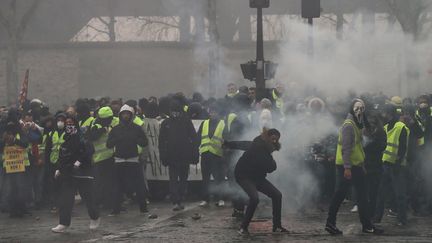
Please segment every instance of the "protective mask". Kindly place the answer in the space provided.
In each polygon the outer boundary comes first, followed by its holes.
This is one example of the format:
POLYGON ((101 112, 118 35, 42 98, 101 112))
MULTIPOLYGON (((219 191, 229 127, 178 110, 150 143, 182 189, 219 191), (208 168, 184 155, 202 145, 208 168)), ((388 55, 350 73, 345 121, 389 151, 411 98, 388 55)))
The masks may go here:
POLYGON ((420 103, 419 107, 420 109, 424 109, 428 108, 428 104, 426 103, 420 103))
POLYGON ((363 104, 364 103, 359 102, 355 102, 354 107, 353 105, 353 110, 354 114, 357 119, 358 122, 362 123, 363 119, 363 115, 365 110, 365 108, 363 104))
POLYGON ((64 127, 64 122, 60 121, 58 121, 57 124, 58 129, 63 129, 64 127))
POLYGON ((68 135, 72 135, 76 134, 78 130, 77 129, 75 125, 67 125, 65 129, 65 133, 68 135))

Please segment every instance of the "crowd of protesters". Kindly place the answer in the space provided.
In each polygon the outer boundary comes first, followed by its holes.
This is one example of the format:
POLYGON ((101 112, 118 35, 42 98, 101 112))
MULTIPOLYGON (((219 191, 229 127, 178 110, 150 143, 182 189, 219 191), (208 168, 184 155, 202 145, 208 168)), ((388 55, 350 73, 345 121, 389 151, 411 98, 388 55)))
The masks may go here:
MULTIPOLYGON (((233 217, 244 217, 246 205, 257 204, 257 197, 250 197, 249 202, 237 194, 216 189, 226 183, 229 188, 241 188, 248 192, 257 193, 251 187, 263 187, 266 174, 276 169, 256 159, 249 163, 244 162, 237 164, 239 156, 235 151, 235 141, 250 141, 260 134, 277 136, 283 140, 296 140, 283 131, 292 119, 310 126, 311 130, 316 129, 322 119, 329 119, 337 126, 342 125, 340 131, 333 131, 312 141, 288 156, 302 164, 318 181, 319 187, 316 204, 331 204, 326 229, 333 234, 343 233, 336 227, 336 214, 341 202, 348 197, 356 204, 352 211, 359 210, 365 233, 374 233, 368 224, 380 222, 386 209, 395 215, 399 226, 407 225, 407 210, 412 210, 414 214, 427 215, 432 212, 432 195, 430 191, 427 172, 431 166, 429 159, 432 141, 432 117, 431 96, 423 95, 413 98, 388 97, 382 94, 352 94, 342 98, 311 96, 298 98, 286 94, 284 84, 278 83, 275 88, 267 89, 263 99, 257 99, 255 88, 228 84, 226 97, 205 99, 200 93, 194 93, 190 99, 180 92, 159 98, 153 97, 131 100, 103 98, 97 99, 79 99, 74 104, 59 111, 52 111, 39 98, 28 101, 20 107, 1 107, 0 114, 1 151, 3 168, 0 174, 0 208, 12 217, 23 217, 32 211, 49 209, 54 213, 59 213, 59 225, 53 228, 53 232, 64 232, 71 223, 71 213, 77 191, 86 205, 91 219, 90 228, 95 230, 100 224, 99 211, 102 207, 110 211, 109 216, 115 216, 125 210, 123 202, 128 198, 136 201, 142 214, 148 212, 149 190, 145 172, 148 161, 146 150, 148 139, 143 128, 147 119, 157 119, 161 122, 158 143, 161 163, 169 168, 170 199, 176 211, 184 209, 183 202, 186 196, 189 165, 201 163, 202 189, 200 206, 205 207, 213 200, 220 207, 225 206, 225 200, 231 200, 233 209, 233 217), (203 120, 198 129, 194 127, 192 120, 203 120), (348 192, 352 181, 354 188, 352 198, 348 192), (351 101, 358 95, 359 99, 351 101)), ((280 209, 281 192, 266 184, 269 195, 280 209)), ((247 233, 248 222, 243 222, 242 233, 247 233)), ((283 230, 279 219, 275 221, 276 229, 283 230)), ((262 149, 267 145, 264 140, 257 142, 262 149)), ((249 222, 254 212, 246 212, 249 222)), ((272 147, 270 154, 278 148, 272 147)))

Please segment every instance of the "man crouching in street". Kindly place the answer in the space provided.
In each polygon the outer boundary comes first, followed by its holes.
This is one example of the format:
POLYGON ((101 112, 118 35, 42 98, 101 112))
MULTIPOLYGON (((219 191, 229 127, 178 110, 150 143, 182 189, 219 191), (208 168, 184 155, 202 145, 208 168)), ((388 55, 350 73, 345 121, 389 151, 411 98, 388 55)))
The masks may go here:
POLYGON ((281 192, 269 181, 266 178, 267 173, 271 173, 275 171, 277 167, 276 163, 272 156, 272 152, 280 150, 280 145, 279 141, 280 137, 280 132, 275 129, 264 130, 263 133, 251 142, 244 142, 240 141, 236 142, 225 142, 225 145, 229 148, 246 150, 240 158, 235 168, 235 179, 249 197, 249 201, 244 218, 239 231, 240 235, 249 235, 248 227, 251 221, 257 206, 259 202, 258 191, 266 195, 272 199, 273 227, 273 232, 277 232, 288 233, 288 230, 282 227, 281 222, 282 196, 281 192))

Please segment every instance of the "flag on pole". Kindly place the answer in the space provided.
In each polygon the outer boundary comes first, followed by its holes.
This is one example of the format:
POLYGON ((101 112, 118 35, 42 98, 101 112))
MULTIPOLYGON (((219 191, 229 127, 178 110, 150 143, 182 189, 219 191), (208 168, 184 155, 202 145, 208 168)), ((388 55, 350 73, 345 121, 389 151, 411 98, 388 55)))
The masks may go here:
POLYGON ((22 109, 25 102, 27 98, 28 91, 29 73, 29 69, 27 69, 25 75, 25 77, 22 84, 19 96, 19 107, 22 109))

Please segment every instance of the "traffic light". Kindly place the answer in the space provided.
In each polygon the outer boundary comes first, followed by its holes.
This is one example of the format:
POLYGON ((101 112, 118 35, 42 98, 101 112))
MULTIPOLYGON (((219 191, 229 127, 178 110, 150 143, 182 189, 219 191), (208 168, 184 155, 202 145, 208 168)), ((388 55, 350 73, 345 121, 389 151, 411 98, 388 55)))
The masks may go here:
POLYGON ((320 17, 321 9, 320 0, 302 0, 302 17, 305 18, 318 18, 320 17))
POLYGON ((270 0, 249 0, 250 2, 250 8, 269 8, 270 4, 270 0))

